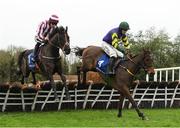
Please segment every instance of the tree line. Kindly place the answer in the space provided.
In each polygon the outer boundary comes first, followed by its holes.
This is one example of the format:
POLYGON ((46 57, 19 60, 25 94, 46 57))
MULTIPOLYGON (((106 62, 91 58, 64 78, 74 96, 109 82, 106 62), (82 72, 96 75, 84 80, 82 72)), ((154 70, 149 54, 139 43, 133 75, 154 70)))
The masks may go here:
MULTIPOLYGON (((129 41, 132 45, 131 48, 131 52, 134 54, 138 54, 138 52, 144 48, 149 48, 152 52, 154 63, 154 67, 157 68, 173 67, 180 66, 180 34, 176 34, 178 35, 172 40, 169 34, 164 30, 156 30, 156 27, 152 27, 147 30, 143 31, 138 31, 137 33, 133 34, 130 33, 128 36, 129 37, 129 41)), ((19 80, 19 76, 17 74, 18 67, 17 62, 18 56, 21 51, 25 50, 26 49, 22 47, 10 46, 5 50, 0 50, 0 82, 10 82, 17 81, 19 80)), ((74 53, 71 53, 71 54, 65 57, 64 58, 62 62, 64 65, 64 73, 67 74, 76 74, 76 68, 79 64, 80 66, 81 60, 77 57, 75 57, 74 53)), ((41 75, 38 76, 39 79, 43 79, 41 75)))

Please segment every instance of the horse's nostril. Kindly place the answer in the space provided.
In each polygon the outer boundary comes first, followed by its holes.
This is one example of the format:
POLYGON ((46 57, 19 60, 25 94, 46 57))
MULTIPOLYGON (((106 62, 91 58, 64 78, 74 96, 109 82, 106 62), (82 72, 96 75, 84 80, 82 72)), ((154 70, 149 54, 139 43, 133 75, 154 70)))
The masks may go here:
POLYGON ((72 49, 66 49, 65 52, 66 55, 70 54, 71 50, 72 49))

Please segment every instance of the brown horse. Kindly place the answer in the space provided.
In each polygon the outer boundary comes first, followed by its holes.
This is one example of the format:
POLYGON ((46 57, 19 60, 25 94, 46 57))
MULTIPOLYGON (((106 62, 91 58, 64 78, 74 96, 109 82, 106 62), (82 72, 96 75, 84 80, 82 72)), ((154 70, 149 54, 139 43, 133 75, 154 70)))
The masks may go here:
MULTIPOLYGON (((66 98, 68 99, 70 98, 68 88, 66 84, 66 78, 64 74, 63 73, 63 69, 59 52, 60 49, 66 53, 64 54, 69 54, 70 52, 70 41, 69 36, 67 31, 68 29, 61 26, 56 28, 55 28, 49 36, 50 40, 40 47, 38 58, 38 64, 42 75, 43 74, 49 81, 50 79, 50 83, 54 91, 55 100, 59 101, 58 100, 58 97, 56 91, 56 85, 53 79, 53 74, 57 72, 61 77, 62 81, 66 91, 66 98)), ((35 76, 36 70, 29 68, 29 64, 28 60, 29 54, 30 54, 34 51, 32 50, 26 50, 22 52, 21 52, 18 59, 18 63, 20 72, 19 72, 22 76, 22 78, 21 83, 23 84, 28 82, 28 78, 30 73, 32 73, 33 81, 34 84, 36 84, 36 80, 35 76)))
MULTIPOLYGON (((139 116, 140 117, 144 120, 148 119, 147 118, 139 109, 136 103, 132 97, 130 93, 129 88, 132 84, 134 76, 138 73, 138 72, 142 67, 147 73, 152 74, 150 73, 154 74, 154 69, 152 66, 153 61, 150 55, 150 51, 148 50, 143 50, 142 52, 135 56, 131 58, 127 56, 127 59, 124 60, 124 62, 120 62, 119 59, 117 60, 115 65, 116 65, 115 75, 113 76, 109 76, 111 80, 111 86, 116 89, 120 93, 118 109, 119 109, 118 116, 119 117, 123 116, 122 115, 122 107, 125 96, 130 101, 132 105, 136 110, 139 116)), ((96 71, 96 64, 99 57, 104 54, 104 52, 100 47, 94 46, 89 46, 86 48, 76 48, 76 50, 75 52, 77 56, 82 56, 82 65, 79 69, 78 74, 78 80, 80 80, 80 71, 82 71, 84 75, 83 76, 83 81, 87 80, 86 79, 86 72, 91 71, 96 71)), ((99 72, 103 79, 106 81, 107 76, 99 72)))

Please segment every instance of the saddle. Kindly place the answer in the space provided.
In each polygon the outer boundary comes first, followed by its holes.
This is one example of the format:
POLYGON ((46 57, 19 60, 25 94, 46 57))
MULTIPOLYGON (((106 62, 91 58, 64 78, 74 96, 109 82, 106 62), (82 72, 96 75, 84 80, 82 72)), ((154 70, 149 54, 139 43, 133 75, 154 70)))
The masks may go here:
MULTIPOLYGON (((109 61, 110 57, 105 53, 97 60, 96 68, 97 70, 105 75, 110 75, 108 73, 108 69, 109 61)), ((119 58, 115 60, 114 68, 116 69, 119 64, 123 62, 123 60, 119 58)))

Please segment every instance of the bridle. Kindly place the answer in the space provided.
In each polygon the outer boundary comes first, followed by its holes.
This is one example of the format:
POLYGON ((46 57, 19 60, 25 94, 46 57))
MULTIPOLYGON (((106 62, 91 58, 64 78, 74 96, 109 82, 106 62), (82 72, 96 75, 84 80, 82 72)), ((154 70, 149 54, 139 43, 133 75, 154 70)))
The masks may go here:
MULTIPOLYGON (((137 68, 143 68, 145 72, 148 70, 147 67, 143 66, 145 65, 141 63, 138 64, 128 56, 127 55, 127 60, 131 60, 129 61, 133 63, 137 66, 139 67, 137 68)), ((119 66, 126 70, 130 75, 135 76, 135 74, 138 72, 133 73, 131 70, 124 66, 123 66, 120 64, 119 66)), ((144 59, 143 60, 144 62, 144 59)))
MULTIPOLYGON (((48 41, 49 44, 54 47, 58 49, 62 49, 63 52, 65 47, 65 46, 69 45, 67 34, 68 33, 64 32, 65 38, 65 43, 62 48, 59 46, 53 43, 49 40, 48 41)), ((44 56, 45 55, 41 56, 46 59, 51 59, 52 60, 56 59, 60 59, 60 56, 56 57, 52 57, 44 56)), ((60 38, 58 35, 58 41, 56 41, 60 43, 60 38)), ((60 33, 56 33, 54 36, 57 34, 58 34, 60 33)), ((53 37, 52 36, 52 38, 53 38, 53 37)))
MULTIPOLYGON (((69 44, 67 37, 67 33, 66 32, 64 33, 65 37, 65 43, 62 48, 60 46, 53 44, 49 39, 48 42, 49 44, 54 47, 60 49, 64 50, 64 48, 66 45, 70 45, 69 44)), ((58 42, 60 42, 59 35, 58 37, 58 42)), ((58 34, 57 32, 56 34, 58 34)))

